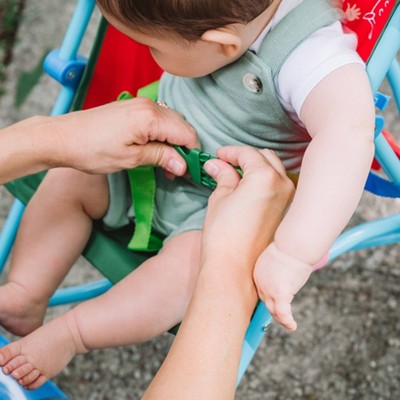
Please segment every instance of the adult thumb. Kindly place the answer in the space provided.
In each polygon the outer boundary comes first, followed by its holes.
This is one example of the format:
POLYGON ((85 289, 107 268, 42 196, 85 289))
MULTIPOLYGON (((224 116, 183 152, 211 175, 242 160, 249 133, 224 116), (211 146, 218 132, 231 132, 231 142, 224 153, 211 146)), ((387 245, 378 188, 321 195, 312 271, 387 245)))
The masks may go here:
POLYGON ((182 176, 186 171, 186 163, 184 160, 173 147, 167 144, 155 142, 150 142, 145 145, 139 146, 140 155, 138 153, 138 165, 156 165, 160 166, 165 170, 177 176, 182 176))
POLYGON ((212 159, 205 163, 204 167, 207 173, 216 181, 217 185, 217 189, 220 190, 223 188, 227 188, 228 190, 232 190, 236 188, 241 178, 237 172, 231 165, 224 161, 216 159, 212 159))

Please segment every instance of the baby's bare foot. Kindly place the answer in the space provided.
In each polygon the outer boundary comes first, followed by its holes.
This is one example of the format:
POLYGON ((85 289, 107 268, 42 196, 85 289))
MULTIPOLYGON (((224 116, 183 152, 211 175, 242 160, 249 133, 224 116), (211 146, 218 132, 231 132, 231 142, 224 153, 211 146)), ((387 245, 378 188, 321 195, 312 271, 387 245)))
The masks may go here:
POLYGON ((30 292, 27 288, 14 282, 10 282, 0 287, 0 325, 15 335, 24 336, 30 333, 37 328, 42 325, 47 306, 47 300, 39 300, 35 298, 34 294, 30 292))
POLYGON ((83 346, 80 340, 79 332, 76 325, 72 311, 57 318, 44 325, 25 337, 0 349, 0 365, 4 373, 11 376, 26 389, 35 389, 39 387, 62 370, 76 354, 82 353, 87 351, 83 346))

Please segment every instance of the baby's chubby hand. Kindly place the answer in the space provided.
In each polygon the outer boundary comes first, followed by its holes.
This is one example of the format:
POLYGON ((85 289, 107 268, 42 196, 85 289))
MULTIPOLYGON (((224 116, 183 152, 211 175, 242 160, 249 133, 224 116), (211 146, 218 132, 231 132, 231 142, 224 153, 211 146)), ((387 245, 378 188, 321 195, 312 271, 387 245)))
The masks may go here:
POLYGON ((274 319, 290 331, 296 330, 297 324, 293 317, 291 309, 291 303, 296 293, 304 286, 313 270, 312 266, 296 259, 282 252, 272 242, 263 252, 258 259, 254 271, 254 279, 259 296, 264 302, 274 319))

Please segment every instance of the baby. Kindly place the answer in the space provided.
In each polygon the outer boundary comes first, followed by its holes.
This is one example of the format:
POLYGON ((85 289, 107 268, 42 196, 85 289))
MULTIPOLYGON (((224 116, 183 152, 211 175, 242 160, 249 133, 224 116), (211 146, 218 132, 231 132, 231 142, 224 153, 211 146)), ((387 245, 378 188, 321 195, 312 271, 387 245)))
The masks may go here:
MULTIPOLYGON (((215 154, 220 146, 242 144, 275 150, 292 176, 300 173, 295 198, 277 230, 273 241, 261 254, 255 267, 254 276, 259 295, 277 321, 291 331, 297 328, 290 309, 293 297, 307 281, 316 264, 322 259, 353 213, 360 198, 373 156, 374 105, 365 67, 355 51, 356 37, 343 31, 338 10, 327 0, 294 0, 146 1, 98 0, 99 7, 110 23, 133 39, 150 47, 153 57, 166 72, 161 79, 158 99, 182 113, 197 130, 203 151, 215 154)), ((26 388, 36 388, 61 371, 74 355, 94 349, 141 342, 159 334, 182 320, 190 298, 199 269, 201 230, 210 190, 197 185, 185 178, 167 179, 158 171, 153 229, 167 238, 161 251, 100 297, 80 304, 72 310, 42 326, 47 301, 84 247, 91 230, 92 220, 102 218, 111 226, 118 226, 126 222, 129 196, 113 196, 105 176, 92 176, 68 169, 50 171, 27 208, 17 240, 8 283, 0 289, 0 322, 9 330, 20 335, 31 334, 0 350, 0 366, 26 388), (110 214, 111 209, 121 211, 114 220, 110 214)))

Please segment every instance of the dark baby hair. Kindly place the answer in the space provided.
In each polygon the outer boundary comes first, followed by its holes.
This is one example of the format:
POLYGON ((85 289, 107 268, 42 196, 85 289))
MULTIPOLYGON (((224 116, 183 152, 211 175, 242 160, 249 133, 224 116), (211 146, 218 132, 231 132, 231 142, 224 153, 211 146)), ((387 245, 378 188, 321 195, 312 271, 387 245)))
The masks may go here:
POLYGON ((97 0, 100 9, 113 18, 131 29, 144 33, 158 33, 163 34, 167 32, 190 41, 198 40, 204 32, 234 23, 247 24, 259 15, 271 4, 273 0, 155 0, 97 0))

